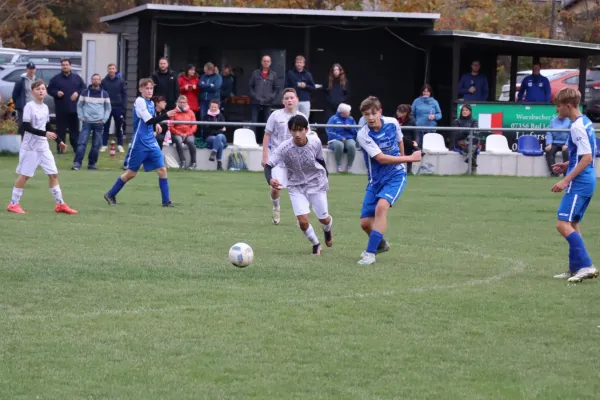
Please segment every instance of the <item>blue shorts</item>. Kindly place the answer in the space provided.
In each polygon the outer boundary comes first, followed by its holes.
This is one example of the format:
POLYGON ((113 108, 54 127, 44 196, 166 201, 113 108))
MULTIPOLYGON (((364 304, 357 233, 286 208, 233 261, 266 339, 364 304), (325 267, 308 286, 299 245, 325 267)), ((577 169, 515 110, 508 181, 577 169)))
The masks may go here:
POLYGON ((591 196, 584 196, 576 194, 569 193, 565 193, 558 208, 557 212, 559 221, 580 222, 583 218, 585 212, 591 200, 591 196))
POLYGON ((387 182, 382 186, 378 188, 368 185, 363 202, 360 218, 370 218, 375 216, 375 211, 379 199, 384 199, 388 201, 392 207, 399 198, 403 191, 406 185, 406 175, 403 175, 387 182))
POLYGON ((165 166, 162 152, 158 146, 155 148, 144 148, 134 149, 130 147, 125 158, 124 167, 137 173, 141 165, 143 165, 145 171, 148 172, 165 166))

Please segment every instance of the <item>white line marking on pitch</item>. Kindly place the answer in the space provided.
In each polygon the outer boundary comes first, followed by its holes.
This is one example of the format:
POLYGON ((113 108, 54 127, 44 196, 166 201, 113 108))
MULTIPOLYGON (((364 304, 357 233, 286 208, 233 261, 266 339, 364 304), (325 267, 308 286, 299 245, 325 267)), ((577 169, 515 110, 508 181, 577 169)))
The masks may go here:
MULTIPOLYGON (((457 250, 450 247, 428 249, 430 250, 455 254, 460 253, 483 259, 490 259, 503 260, 514 265, 512 268, 499 274, 480 279, 473 279, 465 282, 448 285, 432 285, 415 288, 411 288, 400 290, 391 290, 368 293, 354 293, 346 295, 283 299, 276 302, 286 304, 292 304, 316 302, 327 302, 351 299, 365 299, 391 296, 400 294, 415 293, 420 293, 488 284, 505 278, 523 273, 526 265, 522 260, 500 256, 494 256, 478 252, 457 250)), ((75 313, 32 315, 7 315, 7 319, 32 321, 53 320, 68 318, 90 318, 104 316, 115 316, 154 313, 163 314, 184 311, 193 311, 234 306, 238 307, 248 303, 244 302, 204 304, 198 305, 177 306, 157 308, 109 309, 102 309, 79 314, 75 313)), ((393 247, 411 247, 399 245, 393 247)))

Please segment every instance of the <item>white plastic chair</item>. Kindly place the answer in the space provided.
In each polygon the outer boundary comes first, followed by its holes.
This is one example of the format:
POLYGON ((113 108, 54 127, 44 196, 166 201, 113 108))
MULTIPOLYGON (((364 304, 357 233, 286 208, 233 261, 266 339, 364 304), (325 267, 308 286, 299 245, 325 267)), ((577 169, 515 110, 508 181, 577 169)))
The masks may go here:
POLYGON ((509 147, 506 137, 500 134, 492 134, 486 137, 486 152, 497 154, 511 154, 513 153, 509 147))
POLYGON ((443 136, 437 133, 426 133, 423 138, 423 151, 426 153, 448 153, 448 149, 446 147, 443 136))
POLYGON ((261 147, 257 144, 255 133, 250 129, 245 128, 241 128, 234 131, 233 141, 233 145, 242 148, 257 148, 261 147))

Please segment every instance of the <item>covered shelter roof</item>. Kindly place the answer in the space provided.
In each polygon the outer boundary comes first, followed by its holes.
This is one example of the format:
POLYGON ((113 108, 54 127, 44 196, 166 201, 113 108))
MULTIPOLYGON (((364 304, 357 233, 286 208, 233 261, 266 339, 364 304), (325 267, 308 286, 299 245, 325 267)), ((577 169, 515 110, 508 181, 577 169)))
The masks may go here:
POLYGON ((186 17, 196 19, 203 17, 235 19, 246 22, 251 22, 254 17, 266 22, 270 20, 274 22, 295 20, 299 22, 328 23, 355 25, 368 25, 391 26, 398 25, 433 26, 434 21, 440 18, 440 14, 434 13, 375 12, 363 11, 329 10, 258 8, 212 7, 156 4, 145 4, 115 14, 102 17, 100 21, 104 23, 110 23, 136 14, 159 13, 161 18, 167 18, 171 16, 181 18, 181 14, 185 13, 186 17))
POLYGON ((456 30, 442 30, 440 31, 429 31, 425 33, 426 36, 441 37, 456 39, 462 43, 469 43, 486 46, 488 49, 493 48, 497 49, 500 54, 512 54, 522 56, 536 56, 564 58, 579 58, 585 55, 598 55, 600 52, 600 44, 549 39, 535 38, 519 36, 486 33, 456 30))

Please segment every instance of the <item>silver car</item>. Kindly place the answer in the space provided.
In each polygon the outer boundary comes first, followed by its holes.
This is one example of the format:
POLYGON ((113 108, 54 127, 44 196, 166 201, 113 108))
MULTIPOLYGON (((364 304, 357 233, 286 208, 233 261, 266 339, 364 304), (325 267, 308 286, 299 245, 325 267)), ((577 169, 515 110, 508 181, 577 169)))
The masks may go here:
MULTIPOLYGON (((26 65, 4 65, 0 67, 0 100, 4 102, 8 101, 12 98, 12 94, 15 83, 20 81, 23 74, 26 73, 26 65)), ((60 64, 36 64, 36 78, 44 80, 48 84, 51 78, 62 72, 60 64)), ((48 105, 51 119, 55 120, 55 110, 54 99, 49 95, 45 98, 44 102, 48 105)), ((73 66, 71 71, 81 76, 82 72, 80 67, 73 66)))

